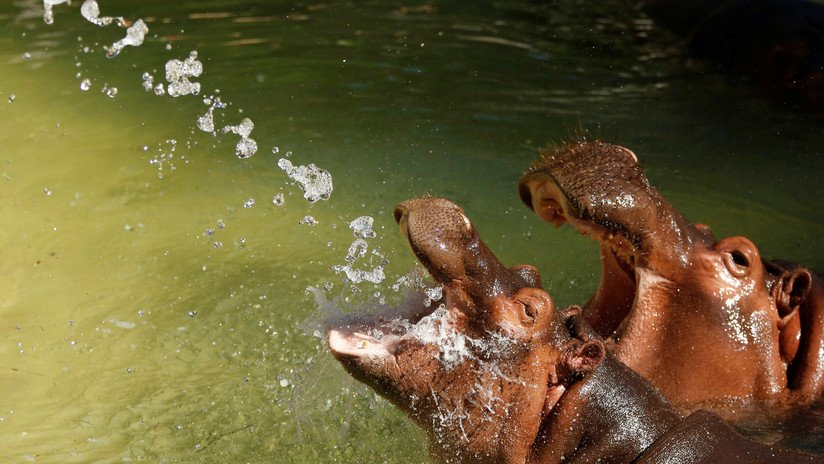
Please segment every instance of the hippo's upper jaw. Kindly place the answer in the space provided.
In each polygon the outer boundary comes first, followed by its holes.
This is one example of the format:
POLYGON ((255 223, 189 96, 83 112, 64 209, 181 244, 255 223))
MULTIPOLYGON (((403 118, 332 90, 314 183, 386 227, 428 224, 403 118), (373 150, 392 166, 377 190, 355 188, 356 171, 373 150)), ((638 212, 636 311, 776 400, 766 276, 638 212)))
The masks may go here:
MULTIPOLYGON (((710 239, 702 230, 692 225, 667 203, 649 183, 638 163, 637 156, 627 148, 598 142, 568 144, 546 151, 521 178, 518 188, 521 199, 543 219, 557 227, 568 223, 581 233, 600 242, 603 272, 599 289, 587 306, 587 320, 598 333, 605 337, 615 334, 631 310, 639 289, 650 289, 657 283, 672 281, 673 274, 690 266, 690 255, 695 247, 707 243, 710 239)), ((647 292, 646 298, 655 298, 654 292, 647 292)))
POLYGON ((647 378, 673 402, 683 405, 732 397, 766 399, 784 393, 792 383, 785 366, 794 364, 791 353, 804 329, 783 321, 780 302, 802 292, 803 288, 778 288, 777 281, 807 283, 805 279, 778 278, 766 270, 756 247, 744 237, 731 237, 716 242, 707 227, 690 223, 650 185, 634 154, 625 148, 598 142, 575 142, 546 151, 520 179, 519 192, 523 201, 546 221, 557 226, 566 223, 600 242, 603 271, 599 288, 585 308, 585 318, 600 335, 611 339, 617 357, 647 378))

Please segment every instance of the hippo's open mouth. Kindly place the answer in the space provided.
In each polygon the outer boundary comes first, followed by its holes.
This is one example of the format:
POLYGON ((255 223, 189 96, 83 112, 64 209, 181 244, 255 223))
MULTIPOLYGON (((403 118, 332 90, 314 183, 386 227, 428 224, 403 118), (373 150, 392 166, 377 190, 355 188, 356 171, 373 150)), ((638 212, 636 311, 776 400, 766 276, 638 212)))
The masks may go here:
POLYGON ((568 223, 582 234, 599 242, 602 261, 602 277, 598 289, 586 307, 587 320, 600 335, 620 338, 621 324, 635 308, 638 295, 650 283, 667 281, 665 269, 687 265, 687 256, 695 241, 705 239, 698 230, 669 205, 649 183, 634 154, 624 147, 596 142, 578 142, 548 150, 522 177, 518 186, 521 199, 543 219, 557 227, 568 223))

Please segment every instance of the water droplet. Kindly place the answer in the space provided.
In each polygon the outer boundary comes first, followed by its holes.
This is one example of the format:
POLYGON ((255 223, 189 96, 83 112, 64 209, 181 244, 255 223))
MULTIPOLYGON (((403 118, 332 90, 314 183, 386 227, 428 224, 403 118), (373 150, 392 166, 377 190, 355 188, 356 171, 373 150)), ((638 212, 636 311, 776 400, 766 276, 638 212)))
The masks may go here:
POLYGON ((192 51, 188 57, 182 61, 175 59, 168 61, 165 66, 165 77, 169 83, 167 87, 168 94, 173 97, 199 93, 201 88, 200 83, 191 82, 189 78, 201 76, 203 70, 203 66, 201 62, 197 60, 197 51, 192 51))
POLYGON ((80 83, 80 89, 83 91, 88 91, 91 87, 91 83, 90 79, 86 78, 87 79, 83 79, 80 83))
POLYGON ((256 153, 257 149, 257 145, 256 141, 250 138, 243 137, 237 144, 235 153, 238 158, 243 159, 248 158, 252 156, 256 153))
POLYGON ((294 166, 288 159, 282 158, 278 161, 278 166, 285 171, 290 178, 298 183, 300 187, 304 192, 304 196, 311 204, 321 199, 327 200, 330 196, 333 189, 332 182, 332 178, 330 173, 317 167, 313 163, 306 166, 294 166))
POLYGON ((112 44, 106 51, 106 56, 110 58, 117 56, 124 47, 129 46, 138 46, 142 44, 145 36, 149 30, 148 28, 142 19, 138 19, 132 26, 127 29, 126 37, 112 44))
POLYGON ((298 223, 301 225, 316 226, 317 222, 315 218, 309 215, 308 215, 298 223))

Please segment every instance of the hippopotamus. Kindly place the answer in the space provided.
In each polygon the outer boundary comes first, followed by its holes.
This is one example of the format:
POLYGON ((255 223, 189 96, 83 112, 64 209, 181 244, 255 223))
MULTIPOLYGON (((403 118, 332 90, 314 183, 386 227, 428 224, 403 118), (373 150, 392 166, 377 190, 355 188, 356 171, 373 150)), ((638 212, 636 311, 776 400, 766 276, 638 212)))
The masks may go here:
POLYGON ((684 38, 691 54, 696 57, 713 63, 723 72, 734 77, 749 76, 775 101, 804 107, 820 114, 824 99, 824 27, 824 5, 807 0, 647 0, 642 2, 642 8, 652 19, 684 38))
POLYGON ((598 141, 578 141, 546 149, 518 181, 520 199, 542 219, 556 226, 567 224, 600 243, 602 273, 599 287, 583 309, 585 319, 605 341, 619 359, 647 379, 672 402, 688 409, 691 405, 716 403, 721 411, 727 398, 742 398, 754 404, 778 401, 800 403, 816 399, 824 387, 824 282, 803 266, 762 259, 757 246, 742 235, 716 240, 707 225, 693 224, 668 203, 649 182, 632 150, 598 141))
POLYGON ((557 312, 550 296, 540 286, 540 276, 533 266, 518 266, 507 269, 484 244, 462 210, 448 200, 430 198, 407 201, 398 206, 394 214, 418 259, 442 290, 442 297, 427 311, 412 303, 409 320, 392 320, 387 316, 353 318, 351 323, 337 322, 327 329, 327 341, 331 351, 349 373, 397 406, 425 431, 433 459, 451 463, 584 463, 741 462, 824 463, 824 459, 755 443, 738 434, 712 412, 694 413, 684 420, 659 391, 617 359, 586 324, 577 307, 557 312))

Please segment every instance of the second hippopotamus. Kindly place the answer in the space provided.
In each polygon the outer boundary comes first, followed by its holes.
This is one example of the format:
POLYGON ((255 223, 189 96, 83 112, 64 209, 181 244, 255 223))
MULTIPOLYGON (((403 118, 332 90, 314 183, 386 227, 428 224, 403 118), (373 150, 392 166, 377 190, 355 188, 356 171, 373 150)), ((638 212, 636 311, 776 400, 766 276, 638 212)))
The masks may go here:
POLYGON ((602 264, 601 284, 584 309, 585 318, 614 350, 615 356, 653 383, 670 400, 682 406, 734 397, 758 401, 787 400, 800 403, 818 397, 824 387, 824 282, 805 267, 763 260, 756 245, 742 235, 716 240, 707 226, 691 223, 661 196, 646 178, 635 154, 628 148, 596 141, 570 143, 546 150, 521 178, 518 187, 521 199, 544 220, 557 226, 567 223, 600 243, 602 264))

